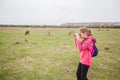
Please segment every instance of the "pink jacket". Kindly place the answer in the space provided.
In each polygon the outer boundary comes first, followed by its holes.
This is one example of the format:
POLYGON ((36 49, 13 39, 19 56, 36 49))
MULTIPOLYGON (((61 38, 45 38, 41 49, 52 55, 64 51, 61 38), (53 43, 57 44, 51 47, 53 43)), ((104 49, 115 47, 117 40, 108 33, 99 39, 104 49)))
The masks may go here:
POLYGON ((92 64, 92 56, 93 50, 93 46, 96 41, 96 39, 91 36, 88 36, 87 38, 82 41, 81 42, 79 38, 75 38, 75 42, 76 46, 78 49, 80 53, 80 63, 85 64, 83 65, 91 66, 92 64))

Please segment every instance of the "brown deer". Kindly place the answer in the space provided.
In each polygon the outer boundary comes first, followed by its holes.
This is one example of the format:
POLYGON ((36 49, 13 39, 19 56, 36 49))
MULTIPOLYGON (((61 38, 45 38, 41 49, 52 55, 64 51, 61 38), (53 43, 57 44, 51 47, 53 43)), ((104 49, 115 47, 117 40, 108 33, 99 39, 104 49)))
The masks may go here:
POLYGON ((25 36, 30 34, 30 31, 26 31, 25 34, 25 36))
POLYGON ((48 31, 46 31, 46 35, 49 36, 51 36, 51 33, 48 31))
POLYGON ((68 34, 70 37, 70 35, 74 35, 75 32, 74 31, 70 31, 68 34))

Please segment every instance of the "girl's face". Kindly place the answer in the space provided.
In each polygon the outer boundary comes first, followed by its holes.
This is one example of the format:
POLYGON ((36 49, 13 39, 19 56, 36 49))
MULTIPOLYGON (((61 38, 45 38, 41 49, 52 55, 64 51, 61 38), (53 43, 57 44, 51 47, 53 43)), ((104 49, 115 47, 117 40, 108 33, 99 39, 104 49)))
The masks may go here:
POLYGON ((80 32, 80 37, 83 39, 87 37, 86 33, 84 33, 80 32))

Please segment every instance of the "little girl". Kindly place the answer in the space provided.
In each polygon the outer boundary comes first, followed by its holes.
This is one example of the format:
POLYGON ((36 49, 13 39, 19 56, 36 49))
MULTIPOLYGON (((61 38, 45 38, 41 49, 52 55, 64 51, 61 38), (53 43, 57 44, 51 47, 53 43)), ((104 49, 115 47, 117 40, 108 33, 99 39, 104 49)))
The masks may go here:
POLYGON ((80 30, 79 37, 78 34, 75 38, 75 42, 76 46, 78 49, 80 53, 80 58, 77 70, 76 74, 77 76, 77 80, 88 80, 87 77, 87 73, 89 68, 92 64, 92 60, 93 46, 96 41, 96 40, 93 36, 92 38, 91 30, 90 30, 86 28, 81 28, 80 30), (81 42, 80 38, 83 39, 81 42))

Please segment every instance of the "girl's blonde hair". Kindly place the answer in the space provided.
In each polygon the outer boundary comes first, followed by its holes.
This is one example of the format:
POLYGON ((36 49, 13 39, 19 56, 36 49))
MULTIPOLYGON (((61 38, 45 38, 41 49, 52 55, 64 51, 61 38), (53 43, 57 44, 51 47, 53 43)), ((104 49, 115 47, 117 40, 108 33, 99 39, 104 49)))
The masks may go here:
POLYGON ((80 32, 88 34, 86 35, 88 36, 92 36, 92 33, 90 29, 86 28, 82 28, 81 27, 80 32))

